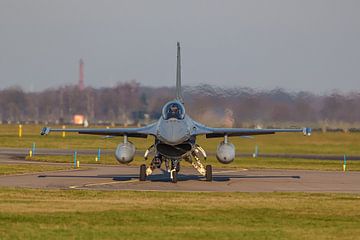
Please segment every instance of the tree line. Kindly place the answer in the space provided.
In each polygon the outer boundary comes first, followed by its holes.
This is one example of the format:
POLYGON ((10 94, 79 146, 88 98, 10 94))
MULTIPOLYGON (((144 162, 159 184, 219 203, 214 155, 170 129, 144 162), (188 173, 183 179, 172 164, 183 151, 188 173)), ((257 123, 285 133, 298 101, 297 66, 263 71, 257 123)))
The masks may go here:
MULTIPOLYGON (((318 127, 337 126, 344 127, 356 127, 360 119, 360 93, 356 92, 346 94, 337 92, 321 95, 308 92, 290 92, 280 89, 276 89, 268 91, 259 91, 248 88, 223 88, 206 85, 192 87, 185 87, 183 92, 186 110, 193 119, 215 126, 232 126, 236 127, 255 126, 266 127, 270 125, 293 124, 297 125, 308 124, 318 127)), ((167 87, 150 87, 142 86, 136 81, 130 82, 119 83, 113 88, 96 88, 88 87, 81 91, 75 86, 66 86, 44 90, 39 92, 27 92, 18 87, 13 87, 0 90, 0 121, 4 123, 25 122, 60 123, 70 123, 74 114, 83 114, 90 123, 119 124, 130 124, 147 123, 161 116, 161 107, 168 101, 174 99, 176 89, 167 87)))

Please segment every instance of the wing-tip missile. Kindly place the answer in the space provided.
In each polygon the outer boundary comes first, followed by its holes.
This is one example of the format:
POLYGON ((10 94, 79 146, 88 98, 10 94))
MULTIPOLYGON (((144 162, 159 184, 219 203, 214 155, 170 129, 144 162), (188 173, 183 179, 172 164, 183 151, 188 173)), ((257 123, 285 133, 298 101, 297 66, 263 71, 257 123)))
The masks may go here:
POLYGON ((304 136, 310 136, 312 131, 312 129, 310 128, 303 128, 303 132, 304 136))
POLYGON ((50 128, 48 127, 44 127, 41 131, 41 133, 39 134, 44 135, 48 135, 50 131, 50 128))

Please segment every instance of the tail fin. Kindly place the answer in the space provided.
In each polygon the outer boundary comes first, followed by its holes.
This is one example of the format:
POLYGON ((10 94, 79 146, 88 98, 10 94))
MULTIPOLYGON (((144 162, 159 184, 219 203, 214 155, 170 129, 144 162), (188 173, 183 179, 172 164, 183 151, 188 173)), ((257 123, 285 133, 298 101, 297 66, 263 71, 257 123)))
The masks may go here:
POLYGON ((181 43, 177 42, 177 63, 176 80, 176 99, 182 103, 183 103, 183 100, 181 88, 181 63, 180 48, 180 44, 181 43))

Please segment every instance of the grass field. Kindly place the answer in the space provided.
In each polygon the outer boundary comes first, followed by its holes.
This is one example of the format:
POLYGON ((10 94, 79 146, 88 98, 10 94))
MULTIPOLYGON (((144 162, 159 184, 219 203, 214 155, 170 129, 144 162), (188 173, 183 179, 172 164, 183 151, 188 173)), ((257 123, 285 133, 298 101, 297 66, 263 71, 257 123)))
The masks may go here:
POLYGON ((38 172, 51 171, 66 170, 70 169, 70 167, 62 166, 51 166, 47 165, 29 164, 1 164, 0 167, 0 176, 3 175, 20 174, 38 172))
POLYGON ((0 192, 0 239, 133 239, 358 239, 360 235, 360 195, 342 194, 269 193, 187 193, 141 192, 118 192, 47 190, 10 189, 2 188, 0 192))
MULTIPOLYGON (((346 155, 360 155, 360 133, 314 133, 309 137, 305 137, 300 133, 281 133, 273 135, 256 136, 254 139, 245 139, 237 137, 230 138, 231 142, 236 146, 237 153, 253 153, 256 145, 261 153, 313 154, 346 155)), ((76 133, 68 133, 64 139, 60 133, 52 133, 48 136, 39 136, 41 125, 23 125, 23 138, 18 138, 18 125, 3 125, 0 125, 0 147, 17 147, 30 148, 34 142, 38 148, 84 149, 97 149, 97 148, 114 150, 122 138, 104 139, 98 136, 80 135, 76 133)), ((228 165, 221 164, 213 157, 209 157, 206 164, 211 164, 216 167, 235 168, 255 168, 294 169, 333 170, 342 170, 342 164, 341 159, 338 161, 324 161, 318 160, 296 159, 248 158, 238 158, 232 163, 228 165)), ((215 152, 218 143, 223 139, 207 139, 200 135, 197 140, 200 145, 208 152, 215 152)), ((71 156, 36 156, 33 160, 56 162, 67 162, 72 163, 73 160, 71 156)), ((144 150, 148 147, 153 144, 153 136, 146 139, 129 138, 139 150, 144 150)), ((101 160, 98 164, 117 164, 113 155, 102 155, 101 160)), ((95 156, 77 155, 81 163, 95 163, 95 156)), ((348 170, 360 170, 360 161, 348 161, 348 170)), ((139 165, 145 161, 140 157, 136 157, 132 165, 139 165)))
MULTIPOLYGON (((238 153, 250 153, 254 152, 255 146, 258 145, 260 153, 278 153, 309 154, 333 154, 340 155, 344 154, 351 155, 360 155, 360 133, 315 133, 310 137, 305 137, 300 133, 281 133, 273 135, 256 136, 254 139, 245 139, 237 137, 230 138, 230 140, 236 147, 238 153)), ((92 136, 80 135, 76 133, 67 133, 66 137, 62 138, 60 133, 52 133, 48 136, 40 136, 41 125, 23 125, 23 138, 18 138, 18 125, 10 125, 2 124, 0 127, 0 147, 13 147, 30 148, 35 141, 37 148, 85 149, 115 149, 118 143, 122 141, 121 137, 117 138, 107 139, 97 136, 92 136)), ((207 151, 212 152, 216 151, 217 144, 223 139, 207 139, 203 137, 198 137, 198 143, 207 151)), ((144 150, 152 144, 154 140, 152 136, 147 139, 143 139, 129 138, 136 145, 137 149, 144 150)))

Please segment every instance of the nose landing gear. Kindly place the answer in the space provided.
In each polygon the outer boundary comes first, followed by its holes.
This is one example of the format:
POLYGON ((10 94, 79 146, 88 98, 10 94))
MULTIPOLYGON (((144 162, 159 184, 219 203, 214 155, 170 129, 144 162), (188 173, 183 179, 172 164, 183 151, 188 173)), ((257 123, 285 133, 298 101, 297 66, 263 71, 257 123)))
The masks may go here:
POLYGON ((170 176, 172 183, 177 183, 177 173, 176 169, 174 169, 170 171, 170 176))
POLYGON ((171 163, 170 178, 173 183, 176 183, 177 181, 177 175, 180 170, 180 163, 179 159, 171 159, 171 163))

